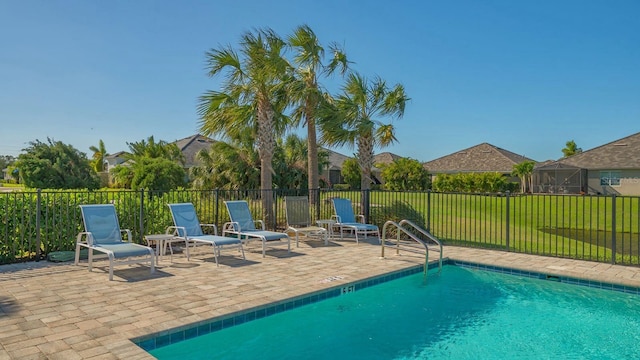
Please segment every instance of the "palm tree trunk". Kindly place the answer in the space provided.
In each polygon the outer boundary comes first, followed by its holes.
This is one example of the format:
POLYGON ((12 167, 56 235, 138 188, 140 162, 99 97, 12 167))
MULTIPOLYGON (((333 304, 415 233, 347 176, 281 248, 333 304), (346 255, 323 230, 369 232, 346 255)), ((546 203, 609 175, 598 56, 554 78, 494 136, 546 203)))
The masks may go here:
POLYGON ((308 158, 308 185, 310 205, 315 206, 318 202, 319 181, 318 166, 318 155, 317 140, 316 127, 314 115, 309 104, 307 104, 307 112, 306 116, 307 126, 307 134, 308 148, 307 152, 308 158))
POLYGON ((258 122, 257 137, 256 141, 260 158, 261 168, 261 194, 265 224, 272 228, 275 224, 274 219, 272 186, 273 176, 272 162, 275 145, 275 138, 273 128, 273 122, 274 112, 268 100, 264 99, 260 99, 258 103, 258 122))

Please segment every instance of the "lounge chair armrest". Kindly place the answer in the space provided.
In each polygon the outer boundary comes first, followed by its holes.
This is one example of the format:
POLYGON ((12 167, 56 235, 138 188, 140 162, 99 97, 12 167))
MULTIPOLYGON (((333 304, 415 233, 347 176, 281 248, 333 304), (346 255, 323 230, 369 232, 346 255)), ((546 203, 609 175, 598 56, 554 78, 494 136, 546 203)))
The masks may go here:
POLYGON ((265 231, 263 230, 265 230, 264 222, 261 220, 256 220, 255 219, 254 224, 258 225, 259 223, 261 230, 265 231))
POLYGON ((341 219, 339 215, 333 215, 332 214, 331 219, 336 221, 336 223, 341 223, 341 219))
POLYGON ((211 227, 215 230, 214 231, 213 235, 217 235, 217 226, 214 224, 200 224, 201 228, 211 227))
POLYGON ((356 216, 358 217, 357 218, 360 223, 365 223, 365 219, 364 215, 360 214, 356 216))
POLYGON ((238 222, 226 222, 223 226, 223 236, 228 232, 238 232, 240 231, 240 227, 238 222))
POLYGON ((93 237, 91 232, 79 232, 77 236, 76 243, 85 246, 93 246, 93 237), (82 241, 84 237, 85 241, 82 241))
POLYGON ((175 226, 168 226, 166 230, 166 234, 175 235, 173 236, 182 237, 186 237, 186 229, 185 227, 175 226))
POLYGON ((128 229, 121 229, 120 232, 122 233, 126 233, 127 235, 126 240, 123 239, 123 241, 132 242, 132 234, 130 230, 128 229))

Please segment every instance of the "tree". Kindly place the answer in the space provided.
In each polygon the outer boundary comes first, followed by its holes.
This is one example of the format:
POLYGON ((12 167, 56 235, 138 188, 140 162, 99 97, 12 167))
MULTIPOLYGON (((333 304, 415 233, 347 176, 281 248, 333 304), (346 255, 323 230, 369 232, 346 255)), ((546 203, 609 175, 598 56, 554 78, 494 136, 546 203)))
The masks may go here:
POLYGON ((566 142, 566 146, 562 150, 564 156, 563 157, 565 158, 582 152, 582 149, 578 147, 574 140, 571 140, 566 142))
POLYGON ((534 161, 524 161, 524 162, 514 165, 513 166, 512 176, 518 176, 521 180, 521 190, 522 194, 527 192, 527 185, 531 191, 533 188, 533 178, 532 176, 535 163, 534 161))
POLYGON ((401 118, 404 113, 406 102, 410 99, 406 96, 403 85, 397 84, 391 89, 380 77, 371 81, 357 73, 351 73, 342 89, 342 93, 336 99, 331 99, 323 112, 321 123, 322 135, 324 140, 331 145, 345 145, 357 147, 357 160, 362 174, 360 189, 368 190, 372 181, 371 171, 373 164, 374 148, 387 146, 395 141, 394 128, 391 123, 384 124, 378 119, 384 117, 401 118))
POLYGON ((162 193, 175 189, 182 186, 186 185, 186 174, 184 168, 173 160, 162 158, 154 158, 144 157, 132 164, 133 176, 131 180, 131 188, 136 190, 143 189, 158 191, 162 193))
POLYGON ((277 136, 283 133, 289 123, 288 118, 283 113, 288 101, 286 87, 291 78, 291 68, 282 54, 286 44, 270 28, 246 33, 240 39, 240 54, 229 46, 218 49, 213 49, 206 53, 208 76, 213 77, 223 74, 224 78, 221 91, 208 91, 200 97, 198 109, 201 119, 201 130, 205 135, 218 134, 229 139, 238 138, 238 133, 248 128, 252 130, 260 160, 260 188, 267 193, 261 198, 266 222, 270 225, 273 221, 273 203, 271 192, 273 185, 273 172, 272 163, 277 136))
POLYGON ((146 141, 144 139, 138 142, 126 143, 130 150, 130 154, 126 154, 125 156, 132 160, 143 158, 164 158, 184 165, 185 159, 182 153, 175 143, 169 143, 163 140, 156 142, 153 135, 148 137, 146 141))
POLYGON ((143 189, 165 191, 185 185, 186 173, 183 168, 184 162, 184 156, 176 144, 167 142, 163 140, 156 142, 152 135, 145 140, 144 139, 138 142, 127 143, 131 154, 124 155, 130 160, 127 165, 123 164, 117 166, 111 170, 111 175, 116 186, 120 187, 136 189, 143 189))
POLYGON ((430 176, 427 171, 421 163, 415 159, 401 158, 383 167, 382 172, 382 176, 385 182, 385 188, 389 190, 424 190, 428 189, 430 182, 430 176))
POLYGON ((348 184, 351 189, 360 189, 361 183, 361 172, 359 164, 358 166, 358 161, 354 158, 349 158, 343 162, 341 170, 341 174, 346 184, 348 184))
POLYGON ((57 189, 86 189, 93 190, 99 188, 100 182, 96 174, 93 170, 85 153, 80 152, 72 146, 47 138, 47 144, 38 140, 30 142, 28 148, 23 149, 24 153, 20 154, 14 165, 19 169, 20 176, 25 186, 32 188, 57 189))
POLYGON ((10 155, 0 155, 0 170, 4 169, 11 165, 15 162, 16 158, 10 155))
MULTIPOLYGON (((319 189, 319 164, 316 125, 316 119, 318 115, 319 106, 323 99, 323 91, 318 81, 318 77, 323 75, 328 76, 338 69, 342 75, 346 72, 348 63, 346 56, 342 50, 336 45, 331 45, 330 49, 333 55, 328 64, 324 64, 325 51, 312 29, 307 25, 303 25, 296 28, 288 38, 288 44, 294 51, 293 63, 295 64, 295 79, 292 83, 290 94, 294 105, 292 115, 298 124, 301 120, 307 129, 307 163, 308 189, 312 190, 319 189)), ((315 192, 311 191, 310 204, 316 204, 318 199, 315 192)))
POLYGON ((214 143, 208 151, 204 150, 200 151, 196 156, 200 163, 200 165, 192 167, 190 173, 192 180, 192 187, 196 189, 211 189, 213 188, 231 190, 259 188, 260 174, 260 162, 259 157, 253 146, 250 128, 245 134, 231 143, 220 141, 214 143))
POLYGON ((104 143, 100 138, 98 146, 90 146, 90 150, 93 152, 91 164, 93 168, 96 172, 102 172, 105 170, 104 167, 105 158, 109 155, 106 150, 104 143))

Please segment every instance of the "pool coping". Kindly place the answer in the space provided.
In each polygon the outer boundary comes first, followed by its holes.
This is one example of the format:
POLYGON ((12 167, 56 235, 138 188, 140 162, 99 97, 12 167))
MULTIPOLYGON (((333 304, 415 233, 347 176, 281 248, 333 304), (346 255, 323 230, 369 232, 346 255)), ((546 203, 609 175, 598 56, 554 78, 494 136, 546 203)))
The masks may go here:
MULTIPOLYGON (((416 265, 411 267, 353 282, 336 286, 280 301, 251 308, 170 329, 165 330, 129 339, 137 346, 148 352, 169 345, 262 318, 328 299, 343 295, 350 292, 362 289, 418 273, 423 272, 424 265, 416 265)), ((441 261, 443 266, 457 266, 470 269, 482 270, 549 281, 559 282, 567 284, 614 291, 636 295, 640 295, 640 287, 623 285, 602 281, 584 279, 570 276, 556 275, 550 272, 523 270, 502 266, 490 265, 455 259, 445 258, 441 261)), ((438 267, 438 262, 428 263, 428 269, 431 270, 438 267)))

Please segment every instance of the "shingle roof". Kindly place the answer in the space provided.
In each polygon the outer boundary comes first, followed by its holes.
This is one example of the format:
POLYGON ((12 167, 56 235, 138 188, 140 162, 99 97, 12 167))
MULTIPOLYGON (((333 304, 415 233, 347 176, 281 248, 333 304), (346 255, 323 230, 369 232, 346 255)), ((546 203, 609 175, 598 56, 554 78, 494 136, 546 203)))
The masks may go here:
POLYGON ((514 165, 527 161, 535 161, 525 157, 487 143, 480 144, 446 156, 424 163, 424 167, 431 173, 448 173, 471 172, 490 172, 511 173, 514 165))
POLYGON ((595 170, 602 169, 640 169, 640 132, 631 135, 574 155, 557 161, 559 163, 586 169, 591 169, 595 170))
POLYGON ((344 161, 351 158, 347 156, 326 148, 322 148, 322 150, 327 152, 328 154, 329 170, 339 170, 342 168, 344 161))
POLYGON ((196 160, 196 156, 198 152, 204 149, 209 150, 212 144, 213 144, 217 141, 199 134, 197 134, 181 139, 177 140, 174 142, 184 155, 185 159, 185 167, 188 168, 198 164, 198 161, 196 160))
POLYGON ((401 159, 402 157, 396 154, 394 154, 390 152, 384 152, 374 156, 374 164, 387 164, 387 165, 392 163, 396 160, 401 159))

